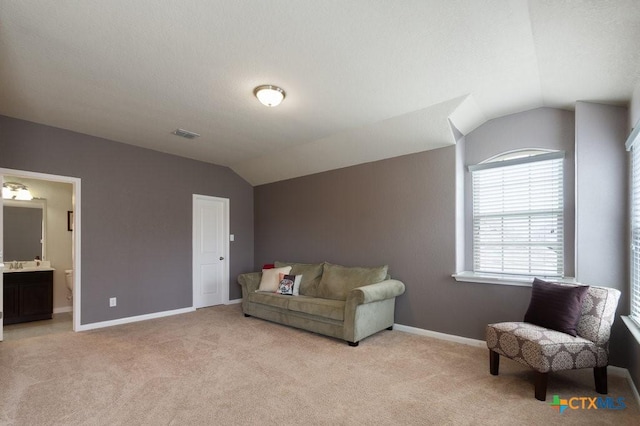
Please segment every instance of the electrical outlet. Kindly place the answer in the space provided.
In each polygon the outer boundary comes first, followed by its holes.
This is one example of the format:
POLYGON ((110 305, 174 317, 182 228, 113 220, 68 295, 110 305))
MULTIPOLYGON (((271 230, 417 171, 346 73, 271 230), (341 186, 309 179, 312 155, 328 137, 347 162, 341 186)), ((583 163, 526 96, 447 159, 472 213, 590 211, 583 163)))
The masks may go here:
POLYGON ((116 297, 113 297, 109 299, 109 306, 112 307, 116 307, 117 303, 117 301, 116 297))

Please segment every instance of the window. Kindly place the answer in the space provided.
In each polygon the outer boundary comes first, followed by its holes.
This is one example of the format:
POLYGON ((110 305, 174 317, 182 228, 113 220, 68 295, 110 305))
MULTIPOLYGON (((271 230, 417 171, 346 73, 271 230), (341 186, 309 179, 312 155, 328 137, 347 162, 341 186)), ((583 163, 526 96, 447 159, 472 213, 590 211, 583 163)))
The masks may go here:
POLYGON ((473 267, 475 273, 484 273, 523 276, 564 277, 564 224, 563 165, 564 153, 539 150, 522 150, 499 155, 477 165, 468 167, 472 174, 473 220, 473 267))
POLYGON ((637 130, 640 126, 636 126, 635 130, 629 138, 627 142, 627 149, 631 149, 631 250, 631 264, 630 315, 631 319, 640 327, 640 139, 637 130))

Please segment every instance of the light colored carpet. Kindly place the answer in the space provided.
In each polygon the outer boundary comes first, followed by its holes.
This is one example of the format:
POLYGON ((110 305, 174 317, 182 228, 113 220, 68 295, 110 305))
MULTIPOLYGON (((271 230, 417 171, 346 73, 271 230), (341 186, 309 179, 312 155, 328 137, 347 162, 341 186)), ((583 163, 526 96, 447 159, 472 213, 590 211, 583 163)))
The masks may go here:
POLYGON ((81 333, 67 332, 0 343, 0 423, 22 425, 138 425, 290 425, 405 424, 409 425, 518 424, 639 424, 640 411, 624 378, 609 375, 609 396, 625 398, 628 408, 621 410, 567 410, 561 415, 550 406, 551 396, 595 396, 591 369, 551 375, 547 403, 536 401, 533 396, 533 374, 510 360, 502 360, 500 377, 489 375, 487 350, 395 331, 384 331, 364 340, 355 349, 340 341, 253 318, 243 318, 239 304, 204 309, 191 313, 81 333))

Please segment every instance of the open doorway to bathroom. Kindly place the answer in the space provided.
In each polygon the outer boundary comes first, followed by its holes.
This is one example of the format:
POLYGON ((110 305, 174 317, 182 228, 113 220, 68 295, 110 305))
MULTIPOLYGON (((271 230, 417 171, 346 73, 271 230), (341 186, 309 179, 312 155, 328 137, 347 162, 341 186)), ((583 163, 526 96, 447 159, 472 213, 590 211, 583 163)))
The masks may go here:
MULTIPOLYGON (((80 323, 80 179, 76 178, 0 168, 0 177, 3 183, 11 182, 26 186, 33 197, 32 201, 4 202, 0 214, 4 217, 1 221, 2 245, 4 265, 2 276, 6 277, 7 273, 16 274, 30 272, 29 267, 45 268, 48 272, 36 271, 43 274, 49 273, 52 278, 51 302, 52 319, 25 321, 30 319, 28 315, 17 323, 15 319, 7 321, 15 324, 2 324, 1 340, 12 340, 79 329, 80 323), (28 210, 19 210, 37 205, 43 210, 41 218, 42 229, 29 230, 30 225, 25 223, 26 217, 34 215, 28 210), (24 251, 22 236, 23 231, 15 232, 17 227, 26 227, 24 233, 41 234, 40 246, 30 246, 24 251)), ((11 309, 6 300, 17 287, 11 286, 6 289, 2 288, 3 302, 2 310, 11 309)), ((0 279, 0 286, 4 287, 4 280, 0 279)), ((10 281, 16 281, 15 274, 10 281)), ((8 315, 2 315, 6 320, 8 315)))

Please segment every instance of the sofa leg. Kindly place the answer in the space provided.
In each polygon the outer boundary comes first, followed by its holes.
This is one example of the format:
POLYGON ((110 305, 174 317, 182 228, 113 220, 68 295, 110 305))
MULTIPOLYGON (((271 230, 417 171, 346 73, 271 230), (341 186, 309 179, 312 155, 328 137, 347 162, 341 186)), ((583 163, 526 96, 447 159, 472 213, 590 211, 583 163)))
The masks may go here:
POLYGON ((596 391, 601 394, 608 394, 607 375, 607 366, 602 367, 594 367, 594 377, 595 381, 596 391))
POLYGON ((245 317, 250 317, 251 315, 245 313, 244 316, 245 317))
POLYGON ((357 347, 359 344, 359 342, 348 342, 348 345, 352 347, 357 347))
POLYGON ((391 326, 386 329, 387 330, 393 330, 393 325, 391 326))
POLYGON ((489 350, 490 354, 490 374, 494 375, 498 375, 499 370, 499 366, 500 356, 498 353, 492 350, 489 350))
POLYGON ((548 377, 548 373, 542 373, 535 371, 535 398, 541 401, 546 401, 546 396, 548 377))

